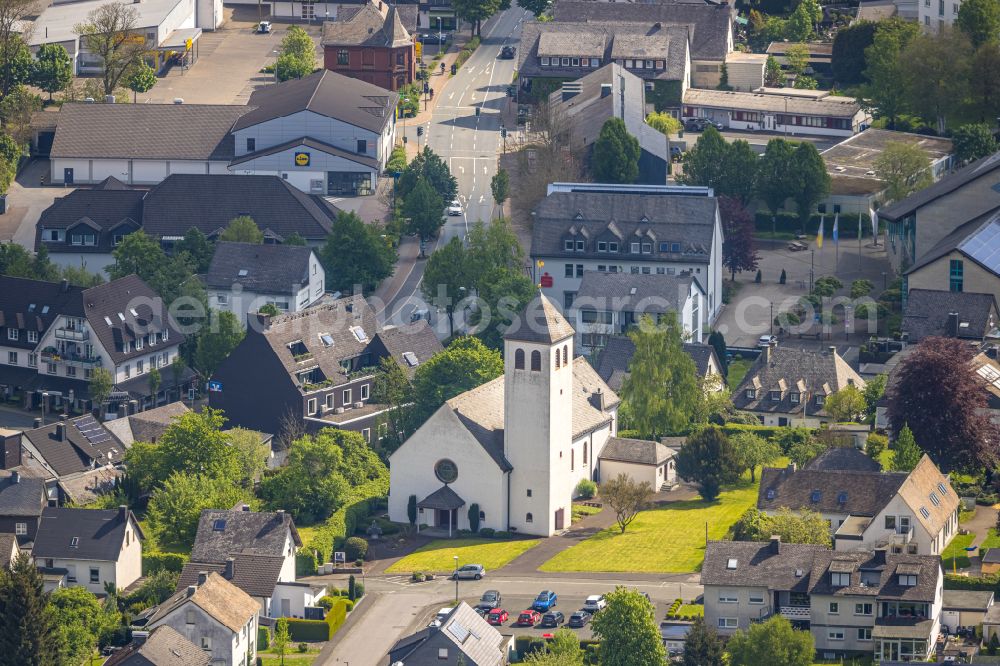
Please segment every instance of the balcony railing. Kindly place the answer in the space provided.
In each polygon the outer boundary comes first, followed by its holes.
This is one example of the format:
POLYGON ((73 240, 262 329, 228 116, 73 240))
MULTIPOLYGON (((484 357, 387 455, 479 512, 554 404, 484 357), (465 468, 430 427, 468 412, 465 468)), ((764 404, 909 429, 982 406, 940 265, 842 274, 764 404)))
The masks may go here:
POLYGON ((909 544, 913 537, 914 531, 912 526, 904 530, 903 528, 897 528, 897 529, 891 540, 893 544, 909 544))
POLYGON ((61 328, 55 329, 55 337, 58 339, 77 341, 84 341, 89 339, 89 331, 79 329, 61 328))
POLYGON ((91 367, 102 364, 101 357, 87 357, 77 354, 61 354, 57 352, 49 352, 43 351, 41 354, 41 361, 49 363, 66 363, 83 367, 91 367))
POLYGON ((782 606, 779 610, 779 614, 788 620, 809 621, 811 617, 810 606, 782 606))

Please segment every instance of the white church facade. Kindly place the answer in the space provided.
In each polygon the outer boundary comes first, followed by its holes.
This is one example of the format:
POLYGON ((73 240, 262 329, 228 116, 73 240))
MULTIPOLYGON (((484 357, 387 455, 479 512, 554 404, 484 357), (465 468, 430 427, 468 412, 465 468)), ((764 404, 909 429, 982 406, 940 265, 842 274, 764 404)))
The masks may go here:
POLYGON ((417 524, 456 530, 469 528, 469 508, 475 503, 480 509, 480 527, 546 537, 571 526, 571 504, 576 486, 583 479, 598 480, 599 455, 617 430, 618 398, 583 357, 575 358, 573 346, 574 329, 549 300, 540 294, 513 322, 505 336, 504 375, 447 401, 390 457, 389 519, 408 523, 408 506, 413 496, 418 506, 417 524))

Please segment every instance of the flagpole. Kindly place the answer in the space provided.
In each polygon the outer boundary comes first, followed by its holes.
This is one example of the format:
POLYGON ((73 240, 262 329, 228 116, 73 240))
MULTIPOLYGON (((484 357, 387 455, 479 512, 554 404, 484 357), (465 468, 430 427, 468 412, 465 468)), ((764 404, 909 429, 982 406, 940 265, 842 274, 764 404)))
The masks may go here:
POLYGON ((836 275, 839 265, 839 212, 835 216, 833 233, 835 248, 835 260, 834 275, 836 275))

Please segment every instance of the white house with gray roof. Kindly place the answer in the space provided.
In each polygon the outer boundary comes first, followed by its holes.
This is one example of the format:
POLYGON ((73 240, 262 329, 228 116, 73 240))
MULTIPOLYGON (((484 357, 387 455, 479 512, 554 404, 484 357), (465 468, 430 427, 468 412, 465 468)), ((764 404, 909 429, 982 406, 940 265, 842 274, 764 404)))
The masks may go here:
POLYGON ((469 526, 468 509, 478 504, 481 527, 547 536, 570 527, 573 493, 580 480, 597 478, 599 455, 617 431, 618 398, 583 357, 574 357, 574 329, 548 298, 540 294, 515 318, 505 335, 505 375, 446 401, 390 458, 389 515, 393 521, 408 522, 407 509, 411 496, 418 506, 418 523, 450 533, 469 526))
POLYGON ((586 272, 674 276, 691 275, 705 294, 699 320, 711 325, 722 307, 722 251, 723 235, 717 202, 712 189, 703 187, 595 184, 589 183, 554 183, 549 185, 548 194, 533 210, 533 222, 531 254, 536 273, 535 280, 550 299, 570 312, 586 272))

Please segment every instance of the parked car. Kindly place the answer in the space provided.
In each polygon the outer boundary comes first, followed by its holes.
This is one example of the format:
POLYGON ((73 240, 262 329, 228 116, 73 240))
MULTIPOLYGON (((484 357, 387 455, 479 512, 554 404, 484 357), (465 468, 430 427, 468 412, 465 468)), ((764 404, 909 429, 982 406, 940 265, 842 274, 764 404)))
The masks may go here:
POLYGON ((452 607, 442 607, 437 613, 435 617, 428 625, 428 627, 440 627, 445 618, 450 614, 453 609, 452 607))
POLYGON ((536 598, 531 607, 540 612, 546 612, 557 605, 557 596, 555 592, 548 590, 542 590, 536 598))
POLYGON ((773 335, 769 335, 765 334, 760 336, 758 340, 757 347, 761 348, 765 348, 773 344, 777 343, 777 337, 773 335))
POLYGON ((603 594, 601 595, 591 595, 587 597, 581 610, 591 613, 595 613, 606 607, 607 603, 603 594))
POLYGON ((556 627, 565 622, 565 616, 559 611, 551 611, 544 614, 542 618, 541 625, 543 627, 556 627))
POLYGON ((516 48, 510 45, 502 47, 499 55, 500 59, 514 59, 516 54, 516 48))
POLYGON ((576 611, 570 615, 567 625, 573 628, 581 628, 588 624, 592 618, 591 614, 585 611, 576 611))
POLYGON ((501 608, 493 608, 488 613, 486 617, 488 623, 495 626, 499 626, 508 621, 509 615, 507 611, 501 608))
POLYGON ((259 34, 267 34, 271 32, 272 27, 271 22, 267 21, 262 21, 257 24, 256 32, 259 34))
POLYGON ((453 573, 452 578, 453 580, 462 579, 469 579, 480 580, 486 573, 485 568, 480 564, 471 564, 463 566, 453 573))
POLYGON ((447 216, 461 216, 463 213, 462 204, 457 200, 453 200, 447 209, 447 216))
POLYGON ((475 608, 484 608, 488 610, 496 609, 500 607, 502 598, 500 592, 496 590, 487 590, 482 596, 475 608))
POLYGON ((702 131, 707 127, 709 123, 708 119, 702 118, 689 118, 684 120, 684 129, 687 131, 702 131))
POLYGON ((423 43, 438 44, 442 44, 448 41, 448 34, 441 32, 439 33, 428 33, 419 35, 419 40, 423 43))
POLYGON ((523 610, 517 617, 517 625, 524 627, 532 627, 542 621, 542 614, 535 610, 530 609, 528 610, 523 610))

